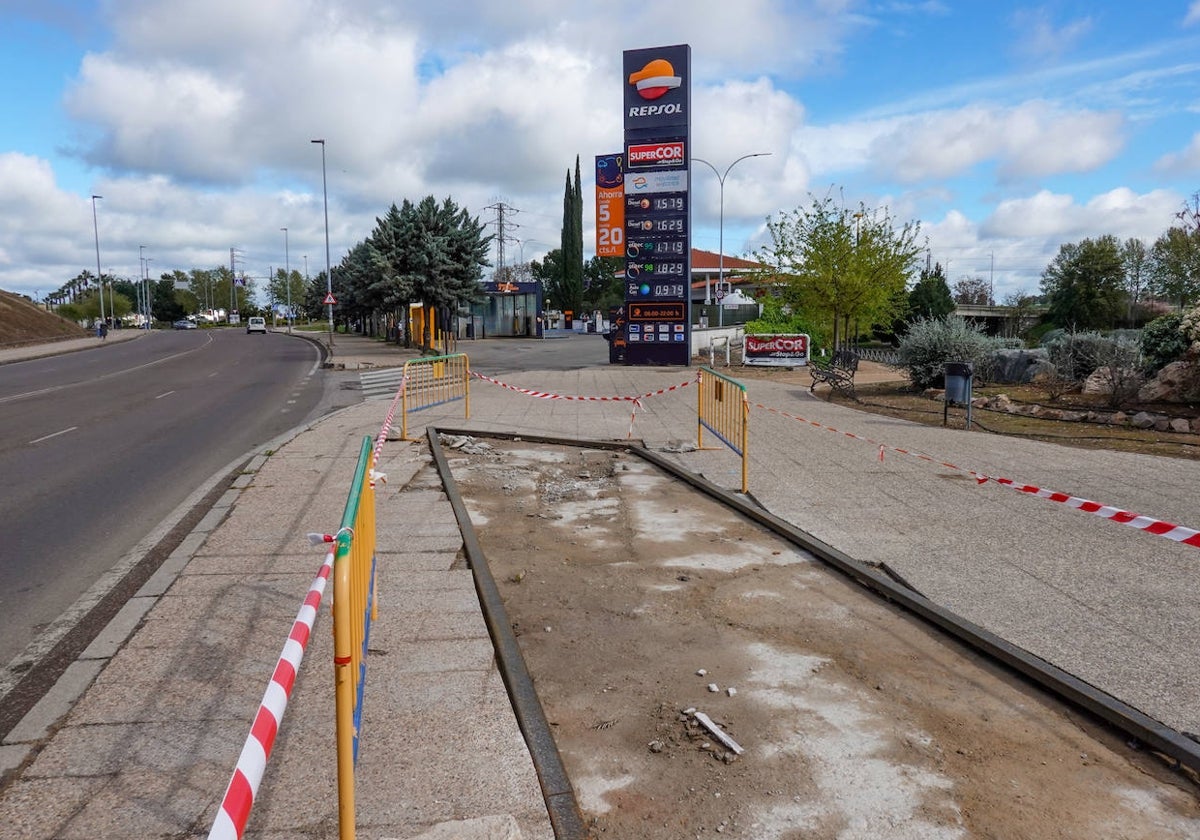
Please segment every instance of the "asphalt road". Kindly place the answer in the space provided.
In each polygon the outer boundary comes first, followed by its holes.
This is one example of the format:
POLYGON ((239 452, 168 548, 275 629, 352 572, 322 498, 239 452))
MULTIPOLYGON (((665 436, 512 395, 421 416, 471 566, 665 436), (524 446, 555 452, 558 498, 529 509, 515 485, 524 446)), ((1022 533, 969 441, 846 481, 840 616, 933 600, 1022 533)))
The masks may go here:
POLYGON ((325 390, 318 349, 308 341, 279 334, 247 335, 243 330, 158 332, 116 346, 0 366, 0 547, 0 665, 10 661, 50 622, 57 618, 203 483, 250 450, 308 419, 320 407, 325 390))

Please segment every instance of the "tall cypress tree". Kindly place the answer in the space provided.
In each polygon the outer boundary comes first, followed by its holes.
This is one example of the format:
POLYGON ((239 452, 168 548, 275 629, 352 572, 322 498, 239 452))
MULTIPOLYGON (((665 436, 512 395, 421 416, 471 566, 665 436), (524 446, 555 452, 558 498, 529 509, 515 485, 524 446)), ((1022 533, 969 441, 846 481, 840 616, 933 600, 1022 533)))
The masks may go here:
POLYGON ((582 216, 583 208, 580 163, 577 155, 574 180, 572 184, 570 169, 566 174, 563 205, 563 220, 561 232, 561 276, 549 290, 551 300, 564 310, 569 310, 579 314, 583 305, 583 229, 582 216))

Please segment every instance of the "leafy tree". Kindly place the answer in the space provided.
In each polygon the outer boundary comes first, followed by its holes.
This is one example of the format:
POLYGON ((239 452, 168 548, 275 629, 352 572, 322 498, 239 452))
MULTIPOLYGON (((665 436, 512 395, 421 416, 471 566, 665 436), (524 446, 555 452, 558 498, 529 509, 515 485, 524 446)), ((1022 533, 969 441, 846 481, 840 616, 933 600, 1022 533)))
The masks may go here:
POLYGON ((1181 312, 1188 303, 1200 297, 1200 231, 1177 226, 1170 228, 1157 239, 1151 249, 1151 272, 1150 289, 1156 295, 1172 302, 1181 312))
POLYGON ((583 303, 587 309, 595 309, 606 310, 611 307, 619 306, 624 300, 623 275, 624 262, 621 258, 593 256, 583 267, 583 282, 584 286, 583 303))
POLYGON ((1125 308, 1124 268, 1119 241, 1113 235, 1104 235, 1095 240, 1086 239, 1079 243, 1064 244, 1042 275, 1041 287, 1048 301, 1048 317, 1053 323, 1078 330, 1113 328, 1125 308))
MULTIPOLYGON (((477 217, 473 218, 448 197, 439 205, 431 195, 414 205, 406 200, 400 211, 401 237, 406 248, 406 258, 397 277, 400 281, 411 285, 413 300, 422 303, 430 313, 453 309, 478 298, 483 267, 488 265, 488 249, 493 236, 484 234, 484 227, 477 217)), ((426 331, 419 344, 426 347, 433 345, 432 319, 425 319, 426 331)))
POLYGON ((920 223, 908 222, 899 227, 885 209, 869 209, 861 205, 857 212, 834 203, 831 197, 813 199, 810 209, 786 211, 766 223, 772 244, 756 253, 758 261, 774 267, 772 271, 782 279, 784 301, 795 311, 815 320, 825 319, 831 322, 834 346, 846 340, 851 321, 868 325, 891 323, 901 312, 907 280, 922 249, 917 244, 920 223))
POLYGON ((994 305, 990 281, 980 277, 960 279, 953 284, 953 299, 956 303, 968 305, 987 306, 994 305))
POLYGON ((1142 240, 1130 236, 1121 246, 1121 254, 1124 271, 1124 286, 1127 296, 1127 321, 1132 327, 1134 307, 1138 304, 1150 278, 1152 262, 1150 251, 1142 240))
POLYGON ((546 290, 547 303, 556 307, 558 306, 558 297, 553 295, 551 290, 561 285, 561 280, 563 272, 563 266, 562 249, 553 249, 546 253, 542 261, 533 260, 530 264, 531 276, 536 280, 542 283, 546 290))
POLYGON ((944 318, 954 312, 955 302, 952 296, 944 273, 940 263, 935 263, 932 269, 923 269, 917 282, 908 294, 909 319, 913 321, 917 318, 936 319, 944 318))
POLYGON ((281 267, 275 270, 268 280, 267 287, 268 298, 272 306, 277 305, 286 308, 290 300, 294 312, 298 312, 302 307, 304 295, 304 277, 298 270, 293 269, 289 271, 281 267))

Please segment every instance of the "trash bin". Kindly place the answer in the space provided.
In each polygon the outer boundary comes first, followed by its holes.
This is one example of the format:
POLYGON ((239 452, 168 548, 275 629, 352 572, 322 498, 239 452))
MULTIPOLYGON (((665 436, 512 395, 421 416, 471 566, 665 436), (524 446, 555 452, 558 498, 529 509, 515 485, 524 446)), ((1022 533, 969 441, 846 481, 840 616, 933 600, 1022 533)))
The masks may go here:
POLYGON ((968 405, 971 401, 973 367, 971 363, 965 362, 953 362, 944 364, 945 394, 944 398, 946 402, 961 405, 968 405))

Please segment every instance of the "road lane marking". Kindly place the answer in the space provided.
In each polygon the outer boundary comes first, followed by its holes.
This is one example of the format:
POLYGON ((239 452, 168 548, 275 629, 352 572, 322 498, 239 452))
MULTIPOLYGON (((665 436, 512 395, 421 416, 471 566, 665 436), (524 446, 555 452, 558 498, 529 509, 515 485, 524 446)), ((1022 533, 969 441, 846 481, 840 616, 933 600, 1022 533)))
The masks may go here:
POLYGON ((166 392, 155 397, 156 400, 170 395, 176 393, 175 389, 170 391, 166 392))
POLYGON ((77 425, 69 428, 38 438, 29 442, 29 445, 36 444, 59 436, 77 430, 77 425))

